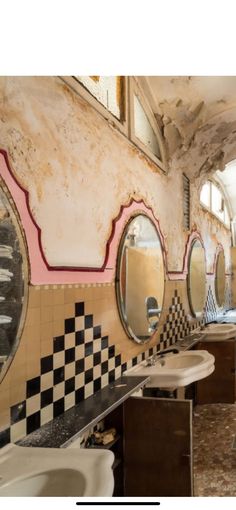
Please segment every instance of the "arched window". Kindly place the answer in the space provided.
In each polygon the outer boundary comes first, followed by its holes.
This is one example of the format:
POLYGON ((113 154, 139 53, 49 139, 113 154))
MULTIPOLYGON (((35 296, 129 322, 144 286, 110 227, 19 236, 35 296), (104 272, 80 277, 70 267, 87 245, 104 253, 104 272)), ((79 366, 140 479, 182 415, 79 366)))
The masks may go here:
POLYGON ((213 181, 208 180, 201 188, 200 197, 200 201, 202 205, 219 219, 223 223, 228 227, 230 227, 230 217, 229 212, 225 198, 222 191, 219 186, 212 182, 213 181))

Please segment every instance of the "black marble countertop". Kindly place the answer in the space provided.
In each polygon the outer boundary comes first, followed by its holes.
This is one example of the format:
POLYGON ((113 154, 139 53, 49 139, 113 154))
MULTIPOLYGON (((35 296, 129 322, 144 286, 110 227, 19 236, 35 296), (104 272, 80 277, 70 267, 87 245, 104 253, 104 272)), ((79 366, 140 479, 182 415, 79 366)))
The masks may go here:
POLYGON ((136 376, 123 376, 104 388, 98 391, 93 395, 33 432, 17 443, 19 446, 36 447, 52 447, 50 448, 66 447, 78 437, 91 427, 97 423, 123 402, 136 391, 143 387, 148 381, 150 377, 136 376))
POLYGON ((195 345, 199 342, 205 340, 206 335, 205 335, 204 331, 198 330, 200 331, 190 333, 188 336, 186 336, 175 343, 172 347, 174 347, 178 348, 179 352, 189 350, 195 345))

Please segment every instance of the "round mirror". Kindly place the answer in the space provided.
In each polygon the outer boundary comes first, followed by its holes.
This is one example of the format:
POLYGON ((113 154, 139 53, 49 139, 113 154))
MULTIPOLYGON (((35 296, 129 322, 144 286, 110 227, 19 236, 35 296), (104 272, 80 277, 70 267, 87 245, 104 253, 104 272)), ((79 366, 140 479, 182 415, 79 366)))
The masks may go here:
POLYGON ((221 251, 220 251, 217 257, 216 265, 215 284, 215 291, 216 299, 218 306, 223 306, 225 297, 225 259, 223 250, 221 251))
POLYGON ((204 248, 199 240, 195 240, 192 244, 189 258, 188 277, 188 293, 190 308, 192 313, 195 317, 199 317, 202 314, 205 302, 206 280, 205 255, 204 248))
POLYGON ((26 306, 25 302, 27 282, 27 272, 26 257, 22 235, 14 212, 6 195, 0 187, 0 379, 1 381, 6 372, 17 348, 20 337, 26 306), (23 252, 25 261, 23 264, 23 252))
POLYGON ((127 225, 121 240, 118 255, 118 260, 116 284, 117 299, 120 316, 124 327, 128 335, 132 337, 136 342, 142 343, 148 341, 158 326, 163 303, 165 274, 161 243, 158 233, 154 224, 147 216, 141 214, 134 217, 127 225))

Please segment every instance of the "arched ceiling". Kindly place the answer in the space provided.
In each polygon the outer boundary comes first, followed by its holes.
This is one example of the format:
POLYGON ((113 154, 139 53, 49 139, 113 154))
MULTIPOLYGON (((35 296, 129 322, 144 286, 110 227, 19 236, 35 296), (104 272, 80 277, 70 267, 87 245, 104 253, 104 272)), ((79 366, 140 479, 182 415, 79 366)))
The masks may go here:
POLYGON ((225 166, 230 162, 236 159, 236 76, 167 76, 146 76, 136 78, 140 86, 148 99, 165 139, 169 166, 184 172, 199 186, 217 170, 222 171, 217 174, 219 179, 223 184, 230 201, 232 213, 236 217, 236 164, 225 166))
POLYGON ((139 77, 138 81, 149 101, 164 135, 168 150, 168 157, 170 166, 176 159, 180 167, 192 177, 197 177, 212 170, 223 169, 226 163, 236 158, 236 77, 186 77, 164 77, 152 76, 150 77, 139 77))

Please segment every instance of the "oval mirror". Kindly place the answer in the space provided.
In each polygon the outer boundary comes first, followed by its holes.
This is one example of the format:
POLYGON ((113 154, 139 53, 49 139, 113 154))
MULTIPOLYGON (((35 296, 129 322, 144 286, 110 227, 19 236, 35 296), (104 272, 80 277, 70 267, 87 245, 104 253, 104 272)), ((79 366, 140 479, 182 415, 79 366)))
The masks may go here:
POLYGON ((192 244, 189 258, 188 275, 187 282, 189 303, 192 314, 196 317, 200 317, 203 311, 205 303, 206 283, 205 251, 200 241, 195 239, 192 244))
POLYGON ((116 284, 117 302, 122 323, 128 335, 139 343, 146 342, 157 329, 163 304, 165 275, 161 243, 158 233, 154 224, 147 216, 141 214, 132 218, 126 227, 119 245, 116 284))
POLYGON ((15 353, 18 345, 22 329, 22 325, 24 320, 26 306, 27 272, 26 255, 22 235, 15 214, 5 193, 0 186, 0 382, 6 372, 15 353))
POLYGON ((218 255, 217 258, 216 262, 215 283, 215 291, 216 299, 218 306, 223 306, 225 297, 225 259, 223 250, 221 250, 218 255))

